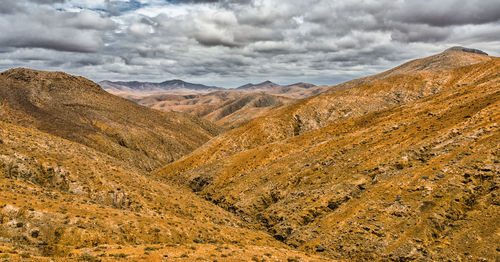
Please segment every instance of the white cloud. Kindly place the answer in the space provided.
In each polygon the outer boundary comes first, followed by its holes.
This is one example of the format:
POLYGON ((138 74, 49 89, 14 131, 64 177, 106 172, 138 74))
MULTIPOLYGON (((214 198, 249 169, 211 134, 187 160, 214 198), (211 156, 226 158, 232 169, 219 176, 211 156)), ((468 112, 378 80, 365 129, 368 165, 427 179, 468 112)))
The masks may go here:
POLYGON ((500 2, 491 0, 462 2, 457 0, 427 1, 352 0, 348 1, 310 0, 253 0, 201 0, 29 0, 22 0, 0 5, 0 69, 22 66, 62 70, 86 76, 95 80, 110 79, 161 81, 170 78, 183 78, 187 80, 231 87, 251 81, 256 82, 269 79, 283 82, 310 81, 320 84, 331 84, 384 70, 410 59, 432 54, 457 44, 483 49, 494 56, 500 53, 498 37, 500 30, 500 2))

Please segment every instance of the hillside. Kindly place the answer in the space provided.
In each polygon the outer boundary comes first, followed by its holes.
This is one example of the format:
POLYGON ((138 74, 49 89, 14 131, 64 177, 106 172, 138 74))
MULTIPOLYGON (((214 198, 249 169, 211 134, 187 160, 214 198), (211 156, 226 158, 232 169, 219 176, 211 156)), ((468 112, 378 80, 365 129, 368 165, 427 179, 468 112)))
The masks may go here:
MULTIPOLYGON (((393 106, 400 105, 462 85, 470 83, 470 74, 458 75, 453 71, 467 65, 480 64, 492 61, 492 57, 477 54, 454 51, 447 51, 427 58, 414 60, 382 73, 350 81, 330 88, 326 91, 312 98, 303 100, 285 108, 274 111, 263 117, 250 122, 238 128, 225 133, 213 139, 210 143, 196 151, 196 157, 208 157, 199 159, 203 164, 238 152, 285 139, 346 119, 357 117, 393 106)), ((475 71, 476 77, 482 71, 475 71)))
POLYGON ((19 68, 6 71, 0 74, 0 101, 2 101, 0 120, 31 128, 35 128, 44 132, 86 145, 114 157, 128 162, 137 167, 147 170, 151 170, 179 158, 195 149, 219 133, 219 128, 204 120, 184 114, 172 112, 164 113, 141 106, 131 101, 109 94, 96 84, 87 79, 58 72, 46 72, 19 68))
POLYGON ((269 81, 258 84, 248 84, 232 90, 219 91, 202 94, 194 92, 189 94, 179 95, 176 92, 166 91, 162 94, 147 95, 145 96, 138 93, 116 93, 119 95, 145 106, 167 112, 173 111, 186 113, 209 120, 226 129, 231 129, 247 122, 257 117, 263 116, 279 108, 292 104, 301 99, 313 96, 327 90, 328 86, 315 86, 311 84, 303 83, 298 83, 286 86, 281 86, 269 81))
POLYGON ((283 260, 303 257, 308 262, 321 260, 290 249, 267 234, 254 228, 228 212, 182 188, 158 180, 131 165, 90 148, 49 134, 0 121, 0 258, 12 261, 112 261, 120 260, 147 261, 162 261, 166 258, 178 261, 190 261, 199 258, 224 259, 240 258, 244 260, 270 258, 283 260))
POLYGON ((115 81, 115 82, 106 80, 99 82, 100 86, 107 91, 114 94, 137 94, 141 95, 162 94, 166 93, 173 94, 183 94, 204 93, 218 91, 224 89, 219 87, 191 83, 176 79, 177 80, 169 80, 159 83, 148 82, 130 81, 129 82, 123 81, 115 81))
POLYGON ((155 172, 157 175, 184 185, 206 199, 238 215, 243 219, 272 234, 276 239, 300 250, 326 255, 331 258, 354 260, 494 260, 498 258, 500 206, 499 189, 499 139, 498 122, 500 118, 500 59, 482 54, 453 49, 431 57, 411 61, 387 72, 338 85, 319 95, 278 110, 220 135, 189 155, 155 172))
POLYGON ((312 84, 302 82, 289 85, 279 85, 270 81, 266 81, 258 84, 247 84, 234 89, 236 91, 248 93, 258 93, 271 95, 282 96, 290 98, 299 99, 310 97, 318 94, 324 91, 329 87, 325 86, 316 86, 312 84))
POLYGON ((233 128, 251 120, 256 117, 262 116, 271 111, 292 103, 297 100, 284 97, 257 93, 244 93, 233 91, 219 91, 206 94, 182 95, 171 95, 167 94, 161 95, 154 95, 136 98, 128 98, 142 105, 152 108, 168 112, 173 111, 182 112, 206 119, 226 128, 233 128))

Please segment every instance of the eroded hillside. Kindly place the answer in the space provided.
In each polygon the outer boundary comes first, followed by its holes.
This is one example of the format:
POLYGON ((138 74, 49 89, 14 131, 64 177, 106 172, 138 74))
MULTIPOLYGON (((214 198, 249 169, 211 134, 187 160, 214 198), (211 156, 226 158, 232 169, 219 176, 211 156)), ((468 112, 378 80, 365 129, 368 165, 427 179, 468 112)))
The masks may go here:
POLYGON ((0 121, 0 251, 3 257, 14 261, 67 260, 113 261, 120 259, 140 261, 162 261, 167 258, 176 261, 189 261, 200 257, 223 260, 260 258, 292 259, 296 257, 311 260, 321 260, 290 249, 264 232, 256 230, 232 214, 200 198, 189 191, 158 180, 129 164, 77 143, 34 130, 25 128, 0 121))
POLYGON ((144 97, 131 99, 142 105, 167 112, 172 111, 182 112, 203 118, 225 128, 234 128, 255 118, 266 114, 272 111, 290 104, 297 100, 280 96, 257 93, 245 93, 234 91, 220 91, 211 93, 198 95, 155 95, 144 97))
POLYGON ((446 51, 440 54, 426 58, 411 61, 393 69, 376 75, 350 81, 333 87, 318 96, 303 100, 290 106, 272 112, 264 116, 225 133, 215 138, 188 157, 177 163, 188 168, 220 159, 239 152, 289 138, 344 120, 362 116, 369 113, 417 100, 435 94, 473 83, 475 79, 486 74, 494 76, 497 72, 495 66, 484 66, 494 58, 488 56, 456 51, 446 51), (469 68, 465 65, 476 65, 469 68))
POLYGON ((272 234, 277 239, 300 250, 316 252, 333 258, 363 260, 494 260, 499 258, 500 178, 499 162, 500 78, 500 59, 454 49, 435 56, 410 62, 387 72, 339 85, 320 95, 279 110, 221 135, 189 155, 157 171, 158 175, 185 185, 198 194, 272 234))
POLYGON ((32 128, 87 145, 109 155, 126 161, 145 170, 150 170, 177 159, 195 149, 219 133, 220 129, 209 122, 186 114, 172 112, 164 113, 144 107, 125 99, 107 93, 98 85, 82 77, 73 76, 59 72, 47 72, 24 69, 14 69, 0 73, 0 98, 2 105, 1 120, 32 128))
POLYGON ((302 99, 317 95, 329 88, 326 86, 317 86, 306 83, 299 83, 283 86, 268 81, 258 84, 249 84, 233 89, 211 92, 178 92, 178 90, 164 90, 163 93, 150 95, 146 92, 142 93, 134 92, 116 92, 111 89, 106 89, 107 91, 134 101, 145 106, 167 112, 173 111, 186 113, 209 120, 226 129, 231 129, 239 126, 255 118, 269 114, 271 112, 292 104, 302 99))

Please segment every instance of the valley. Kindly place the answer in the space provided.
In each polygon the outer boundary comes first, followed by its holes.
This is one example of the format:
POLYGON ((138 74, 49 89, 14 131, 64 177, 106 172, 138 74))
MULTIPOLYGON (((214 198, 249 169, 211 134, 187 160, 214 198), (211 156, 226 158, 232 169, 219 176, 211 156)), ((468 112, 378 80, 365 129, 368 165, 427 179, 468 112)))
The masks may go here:
POLYGON ((123 82, 105 82, 106 87, 79 76, 20 68, 3 71, 0 76, 0 258, 15 261, 385 261, 494 261, 499 258, 500 178, 500 131, 500 59, 472 49, 456 47, 429 57, 413 60, 387 71, 333 86, 315 86, 304 82, 282 87, 269 81, 228 90, 181 81, 157 83, 123 82))

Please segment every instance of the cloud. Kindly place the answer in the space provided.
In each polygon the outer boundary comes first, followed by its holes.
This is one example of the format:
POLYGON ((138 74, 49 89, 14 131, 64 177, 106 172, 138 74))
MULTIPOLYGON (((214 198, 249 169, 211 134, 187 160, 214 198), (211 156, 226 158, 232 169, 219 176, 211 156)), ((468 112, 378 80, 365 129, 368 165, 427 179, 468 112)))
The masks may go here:
POLYGON ((28 0, 29 2, 41 4, 52 4, 59 3, 63 3, 67 0, 28 0))
POLYGON ((472 1, 448 0, 414 1, 405 0, 398 8, 391 12, 391 16, 395 19, 399 21, 410 23, 426 24, 432 26, 438 26, 440 27, 456 25, 477 24, 482 24, 500 21, 500 2, 494 0, 472 1))
POLYGON ((229 87, 270 79, 283 82, 312 81, 318 84, 331 84, 388 69, 409 59, 433 54, 453 45, 464 45, 479 48, 495 56, 500 53, 498 35, 500 31, 500 3, 490 0, 476 1, 440 0, 421 1, 357 0, 292 0, 288 1, 270 0, 186 0, 22 0, 3 3, 0 8, 0 69, 18 66, 34 66, 40 69, 63 70, 83 75, 96 80, 109 79, 161 81, 170 78, 179 78, 209 84, 217 84, 229 87))
POLYGON ((43 48, 61 51, 84 52, 97 52, 103 44, 102 36, 102 32, 113 28, 115 23, 110 20, 102 17, 98 13, 88 10, 84 10, 72 13, 68 12, 61 12, 47 8, 39 7, 7 15, 0 17, 0 29, 3 33, 0 36, 0 44, 7 47, 30 48, 43 48))
POLYGON ((7 1, 0 4, 0 14, 9 14, 18 12, 23 9, 22 8, 17 1, 7 1))

